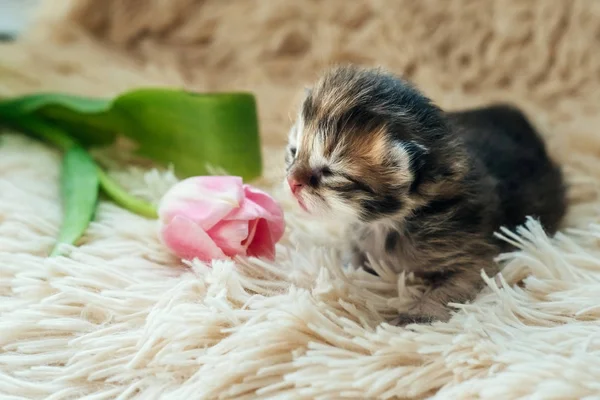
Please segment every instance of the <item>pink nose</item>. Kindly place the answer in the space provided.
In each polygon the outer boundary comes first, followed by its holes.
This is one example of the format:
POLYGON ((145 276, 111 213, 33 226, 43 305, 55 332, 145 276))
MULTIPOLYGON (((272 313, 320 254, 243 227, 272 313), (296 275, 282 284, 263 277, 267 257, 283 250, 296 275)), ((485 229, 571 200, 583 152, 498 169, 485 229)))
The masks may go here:
POLYGON ((294 195, 304 186, 303 184, 294 178, 292 177, 288 177, 287 179, 290 189, 294 195))

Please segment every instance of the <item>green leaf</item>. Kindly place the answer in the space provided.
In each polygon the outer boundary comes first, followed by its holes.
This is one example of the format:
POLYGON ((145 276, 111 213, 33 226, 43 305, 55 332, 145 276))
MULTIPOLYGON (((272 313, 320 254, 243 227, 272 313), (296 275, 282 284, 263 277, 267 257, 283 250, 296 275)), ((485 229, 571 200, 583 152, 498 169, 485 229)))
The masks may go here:
POLYGON ((22 120, 30 116, 41 117, 69 132, 71 136, 84 145, 106 145, 114 142, 117 133, 115 129, 116 122, 112 116, 106 112, 110 107, 110 100, 87 98, 63 94, 40 93, 0 101, 0 120, 12 121, 16 119, 22 120), (84 118, 88 114, 94 116, 91 118, 84 118))
MULTIPOLYGON (((151 218, 158 218, 157 211, 155 206, 129 194, 104 172, 101 168, 97 167, 97 172, 100 186, 108 197, 123 207, 139 215, 151 218)), ((12 122, 31 135, 45 140, 55 145, 64 151, 67 151, 78 144, 60 128, 39 119, 38 118, 15 118, 12 122)), ((93 159, 90 157, 93 163, 93 159)))
POLYGON ((69 132, 76 140, 84 145, 106 144, 115 140, 115 134, 123 134, 139 144, 138 150, 140 154, 164 165, 172 164, 177 175, 182 178, 209 174, 210 167, 216 167, 250 181, 262 175, 262 162, 256 102, 251 93, 192 93, 175 89, 145 88, 126 92, 113 99, 96 99, 57 93, 34 94, 0 101, 0 120, 14 121, 32 116, 45 119, 69 132))
POLYGON ((74 244, 83 234, 94 216, 98 200, 99 182, 97 167, 90 155, 80 146, 74 145, 68 149, 64 155, 61 172, 61 193, 64 215, 56 245, 50 256, 60 255, 60 244, 74 244))

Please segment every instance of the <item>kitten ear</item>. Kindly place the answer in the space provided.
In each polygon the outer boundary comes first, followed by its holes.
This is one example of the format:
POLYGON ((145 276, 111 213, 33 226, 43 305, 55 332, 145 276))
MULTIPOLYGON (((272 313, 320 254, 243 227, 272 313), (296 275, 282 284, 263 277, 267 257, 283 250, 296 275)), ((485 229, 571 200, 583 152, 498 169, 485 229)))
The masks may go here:
POLYGON ((409 167, 411 172, 415 173, 421 170, 425 166, 427 156, 429 153, 428 149, 424 146, 417 143, 413 141, 403 143, 403 146, 409 157, 409 167))
POLYGON ((410 169, 413 175, 413 181, 410 188, 410 192, 414 193, 418 188, 422 182, 426 173, 425 170, 429 153, 428 149, 424 146, 417 143, 413 141, 407 143, 406 149, 409 154, 410 165, 410 169))
POLYGON ((395 160, 399 168, 408 169, 413 178, 410 191, 415 191, 422 181, 424 174, 424 170, 426 165, 429 152, 426 147, 413 141, 401 142, 396 144, 394 154, 395 160))
POLYGON ((412 172, 420 170, 425 164, 428 153, 428 149, 424 146, 413 141, 407 142, 404 141, 398 142, 393 146, 392 156, 398 167, 408 169, 412 172))

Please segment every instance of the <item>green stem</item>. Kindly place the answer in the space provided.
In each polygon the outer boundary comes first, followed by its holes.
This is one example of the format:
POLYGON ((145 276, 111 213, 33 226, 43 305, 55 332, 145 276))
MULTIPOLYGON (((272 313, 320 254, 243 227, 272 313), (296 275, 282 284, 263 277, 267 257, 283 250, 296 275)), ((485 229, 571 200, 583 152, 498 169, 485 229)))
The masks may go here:
POLYGON ((62 131, 62 130, 44 122, 38 119, 31 118, 15 120, 16 125, 21 128, 40 138, 41 138, 55 145, 64 151, 66 151, 77 144, 74 140, 62 131))
MULTIPOLYGON (((131 195, 116 182, 111 178, 99 167, 97 168, 100 186, 107 195, 116 203, 128 210, 140 215, 150 218, 158 218, 157 209, 151 204, 131 195)), ((32 134, 54 144, 62 150, 67 151, 78 143, 70 137, 62 130, 39 119, 28 118, 15 121, 19 127, 28 131, 32 134)))
POLYGON ((99 167, 98 170, 100 185, 104 191, 111 199, 124 208, 143 216, 150 218, 158 218, 157 210, 153 205, 129 194, 102 170, 99 167))

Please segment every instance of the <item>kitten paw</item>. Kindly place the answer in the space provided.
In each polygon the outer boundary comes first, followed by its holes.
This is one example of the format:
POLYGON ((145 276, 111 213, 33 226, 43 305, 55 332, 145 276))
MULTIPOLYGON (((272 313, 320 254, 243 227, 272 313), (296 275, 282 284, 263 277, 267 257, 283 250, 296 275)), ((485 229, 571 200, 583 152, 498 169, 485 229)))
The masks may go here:
POLYGON ((433 322, 430 316, 420 314, 416 314, 407 312, 408 313, 400 313, 397 317, 390 321, 390 325, 398 326, 400 327, 412 324, 428 324, 433 322))
POLYGON ((414 307, 406 312, 402 312, 394 319, 390 323, 396 326, 405 326, 411 324, 430 324, 434 322, 447 322, 451 317, 450 309, 440 304, 428 302, 421 302, 414 307))

